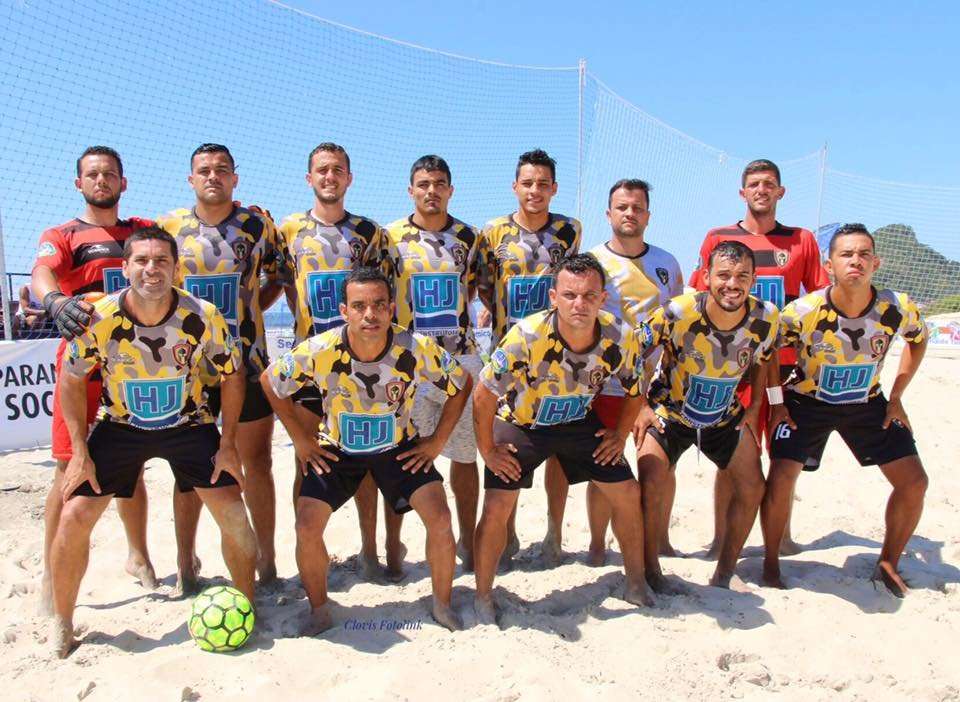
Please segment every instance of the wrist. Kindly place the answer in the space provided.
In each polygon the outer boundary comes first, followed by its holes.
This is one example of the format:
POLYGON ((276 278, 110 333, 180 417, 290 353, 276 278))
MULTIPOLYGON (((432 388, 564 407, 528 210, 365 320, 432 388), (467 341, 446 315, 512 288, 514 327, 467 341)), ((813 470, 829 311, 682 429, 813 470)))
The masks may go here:
POLYGON ((58 307, 57 302, 62 298, 66 298, 67 296, 59 290, 54 290, 45 295, 42 301, 42 305, 47 314, 52 317, 54 316, 55 308, 58 307))
POLYGON ((784 404, 784 395, 782 386, 778 385, 765 388, 768 402, 771 406, 784 404))

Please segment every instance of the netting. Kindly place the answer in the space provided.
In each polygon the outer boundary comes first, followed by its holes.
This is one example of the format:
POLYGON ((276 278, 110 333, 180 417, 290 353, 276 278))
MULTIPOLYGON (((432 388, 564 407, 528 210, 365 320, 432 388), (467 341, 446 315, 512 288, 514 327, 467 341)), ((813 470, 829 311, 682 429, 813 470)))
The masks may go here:
MULTIPOLYGON (((346 28, 266 0, 228 0, 208 4, 177 0, 149 4, 110 0, 93 5, 33 0, 0 5, 0 136, 3 177, 0 199, 6 272, 5 291, 14 301, 33 261, 40 231, 79 214, 83 203, 73 186, 75 157, 89 144, 109 144, 122 154, 129 183, 120 214, 151 216, 194 202, 186 180, 191 150, 207 140, 227 144, 236 157, 240 182, 235 197, 270 209, 276 218, 310 207, 313 197, 303 179, 308 151, 322 140, 342 143, 350 153, 355 178, 346 207, 384 223, 409 213, 408 166, 424 153, 440 153, 451 164, 455 189, 451 213, 478 226, 517 207, 510 186, 518 153, 541 146, 557 159, 559 191, 551 208, 583 219, 585 248, 607 239, 606 202, 608 186, 621 177, 642 177, 654 185, 649 239, 675 253, 688 275, 706 229, 742 218, 743 205, 737 195, 742 159, 701 143, 646 114, 579 67, 512 66, 429 50, 346 28)), ((953 259, 960 258, 952 231, 960 207, 957 190, 894 186, 824 170, 820 152, 782 161, 779 154, 754 154, 779 161, 788 193, 777 212, 782 222, 812 228, 836 220, 862 220, 874 227, 900 223, 912 227, 918 240, 953 259)), ((911 254, 900 267, 889 266, 895 286, 927 281, 931 270, 911 254)), ((920 300, 932 303, 957 292, 955 274, 924 293, 920 300)), ((281 303, 268 316, 272 325, 290 324, 281 303)), ((903 252, 914 251, 897 235, 903 252)))

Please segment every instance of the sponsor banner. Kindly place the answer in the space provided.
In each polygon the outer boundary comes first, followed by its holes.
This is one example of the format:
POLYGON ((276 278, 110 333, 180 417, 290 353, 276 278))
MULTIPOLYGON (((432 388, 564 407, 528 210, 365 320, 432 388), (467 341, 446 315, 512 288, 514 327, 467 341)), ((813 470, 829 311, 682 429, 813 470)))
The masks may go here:
POLYGON ((50 445, 55 379, 55 362, 59 339, 44 339, 12 342, 0 342, 0 413, 3 429, 0 433, 0 451, 35 448, 50 445))

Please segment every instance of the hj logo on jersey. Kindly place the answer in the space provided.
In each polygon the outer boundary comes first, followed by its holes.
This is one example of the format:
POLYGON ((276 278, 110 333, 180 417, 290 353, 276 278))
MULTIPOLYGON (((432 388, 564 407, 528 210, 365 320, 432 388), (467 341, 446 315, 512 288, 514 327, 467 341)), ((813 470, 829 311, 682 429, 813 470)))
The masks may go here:
POLYGON ((739 378, 713 378, 705 376, 691 375, 689 384, 682 410, 683 416, 696 426, 703 427, 714 425, 723 418, 730 406, 739 378))
POLYGON ((318 334, 331 328, 340 326, 343 322, 339 309, 341 301, 341 289, 343 282, 349 274, 349 271, 310 272, 307 277, 307 290, 313 325, 313 333, 318 334))
POLYGON ((188 275, 184 277, 184 287, 189 293, 214 305, 224 318, 227 323, 230 335, 235 338, 238 334, 238 319, 240 274, 235 272, 230 274, 220 274, 188 275))
POLYGON ((339 424, 340 443, 344 450, 351 453, 370 453, 382 451, 394 445, 395 425, 393 414, 383 414, 385 415, 349 413, 340 413, 338 420, 339 424))
POLYGON ((121 290, 129 286, 129 280, 123 275, 122 268, 104 268, 102 271, 102 276, 105 294, 111 294, 121 290))
POLYGON ((553 286, 553 277, 549 275, 535 275, 533 276, 517 276, 510 278, 508 293, 508 320, 513 323, 535 313, 545 310, 549 308, 549 291, 553 286))
POLYGON ((594 395, 569 395, 567 396, 546 396, 541 400, 535 421, 535 426, 549 426, 567 423, 583 419, 586 415, 594 395))
POLYGON ((132 380, 123 381, 123 389, 125 404, 131 416, 130 421, 133 426, 145 429, 157 429, 173 426, 177 422, 179 413, 184 405, 186 377, 177 377, 173 378, 132 380))
POLYGON ((455 273, 417 273, 412 276, 412 302, 414 317, 414 329, 419 332, 435 336, 456 335, 459 331, 458 315, 459 301, 459 275, 455 273))
POLYGON ((832 404, 838 404, 859 403, 867 401, 872 382, 876 369, 876 363, 840 365, 829 364, 822 366, 816 395, 817 399, 832 404))
POLYGON ((785 302, 784 281, 782 276, 757 276, 756 281, 751 290, 752 295, 764 301, 774 304, 779 309, 783 309, 785 302))

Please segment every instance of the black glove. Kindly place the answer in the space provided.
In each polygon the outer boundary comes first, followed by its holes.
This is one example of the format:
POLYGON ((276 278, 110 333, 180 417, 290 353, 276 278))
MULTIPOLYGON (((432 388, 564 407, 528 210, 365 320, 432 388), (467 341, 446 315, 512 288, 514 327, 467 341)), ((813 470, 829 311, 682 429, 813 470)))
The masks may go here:
POLYGON ((54 291, 47 294, 43 300, 43 306, 50 319, 54 321, 61 336, 68 341, 82 334, 90 323, 91 317, 90 313, 86 311, 82 305, 90 306, 79 298, 69 297, 58 291, 54 291))

